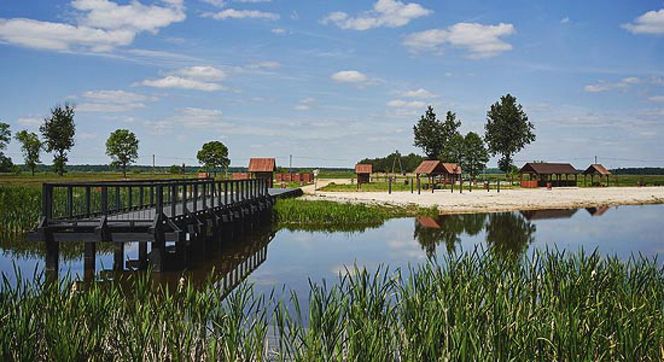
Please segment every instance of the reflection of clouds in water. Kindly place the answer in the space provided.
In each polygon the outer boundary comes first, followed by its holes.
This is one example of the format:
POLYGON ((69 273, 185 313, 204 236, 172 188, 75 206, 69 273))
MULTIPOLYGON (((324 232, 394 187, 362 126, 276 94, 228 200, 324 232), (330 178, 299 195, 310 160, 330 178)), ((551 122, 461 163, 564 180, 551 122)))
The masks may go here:
POLYGON ((404 257, 421 259, 426 258, 420 247, 412 238, 408 239, 390 239, 385 242, 390 250, 391 256, 394 258, 404 257))

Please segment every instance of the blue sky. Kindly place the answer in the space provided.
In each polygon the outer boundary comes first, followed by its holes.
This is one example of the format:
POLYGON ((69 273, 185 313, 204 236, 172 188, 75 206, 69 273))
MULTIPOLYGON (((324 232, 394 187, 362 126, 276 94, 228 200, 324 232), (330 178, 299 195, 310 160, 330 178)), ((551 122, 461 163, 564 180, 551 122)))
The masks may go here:
MULTIPOLYGON (((536 126, 537 140, 515 157, 519 163, 532 160, 569 161, 581 169, 596 155, 606 166, 664 166, 664 1, 454 1, 192 0, 130 1, 90 0, 42 1, 4 0, 0 8, 0 120, 11 124, 13 132, 23 129, 35 130, 54 104, 69 102, 76 104, 77 138, 69 160, 75 163, 107 163, 103 145, 110 132, 118 128, 132 129, 141 139, 139 164, 150 164, 154 153, 158 164, 195 164, 195 153, 206 140, 220 140, 228 145, 233 165, 245 165, 251 156, 274 156, 284 166, 292 153, 294 166, 352 166, 358 159, 384 155, 398 148, 402 153, 417 151, 412 145, 412 126, 430 103, 441 116, 451 108, 462 121, 462 131, 482 132, 488 107, 505 93, 515 94, 536 126)), ((13 141, 7 153, 20 162, 18 145, 13 141)))

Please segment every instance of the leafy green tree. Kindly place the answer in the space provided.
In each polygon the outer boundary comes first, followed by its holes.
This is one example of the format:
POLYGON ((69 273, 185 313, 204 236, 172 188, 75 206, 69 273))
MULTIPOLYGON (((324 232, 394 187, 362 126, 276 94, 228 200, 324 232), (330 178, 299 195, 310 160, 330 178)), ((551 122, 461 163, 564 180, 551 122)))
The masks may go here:
POLYGON ((135 135, 135 134, 125 129, 118 129, 110 134, 110 135, 106 142, 106 153, 112 160, 111 165, 122 169, 123 175, 126 178, 126 168, 138 158, 138 153, 139 141, 135 135))
POLYGON ((442 161, 456 163, 460 165, 462 169, 465 169, 465 140, 463 136, 458 133, 454 133, 450 138, 446 144, 444 149, 439 157, 442 161))
POLYGON ((508 173, 513 162, 513 155, 535 140, 534 125, 528 120, 528 116, 523 110, 521 105, 517 103, 517 98, 509 94, 501 97, 500 101, 492 105, 487 113, 487 122, 485 126, 485 140, 488 146, 488 150, 493 157, 497 154, 502 155, 498 163, 499 167, 503 172, 508 173))
POLYGON ((473 181, 479 173, 486 168, 486 165, 489 160, 489 154, 484 142, 478 134, 473 132, 468 132, 464 139, 464 155, 463 170, 469 174, 473 181))
POLYGON ((31 173, 34 177, 36 166, 41 163, 40 156, 41 150, 43 145, 39 138, 37 134, 33 132, 29 132, 26 130, 22 130, 15 135, 16 140, 18 140, 21 144, 21 148, 23 155, 25 164, 31 171, 31 173))
POLYGON ((169 169, 169 173, 172 174, 181 174, 182 172, 182 170, 181 166, 175 165, 171 165, 169 169))
POLYGON ((211 141, 204 144, 197 154, 198 161, 209 171, 213 171, 215 176, 217 168, 227 169, 230 163, 228 156, 228 149, 222 142, 216 141, 211 141))
POLYGON ((454 134, 456 134, 461 122, 456 120, 456 114, 450 111, 447 112, 445 121, 439 121, 433 109, 430 105, 425 113, 413 128, 414 134, 414 145, 421 148, 428 159, 435 159, 441 157, 449 147, 448 143, 454 134))
POLYGON ((5 156, 3 151, 6 149, 7 145, 11 140, 11 136, 10 125, 6 123, 0 122, 0 172, 8 172, 12 171, 13 165, 11 158, 5 156))
POLYGON ((65 174, 65 166, 68 160, 67 154, 75 144, 74 140, 75 130, 74 116, 75 110, 72 105, 66 104, 63 106, 55 106, 51 111, 51 116, 45 119, 40 129, 43 137, 46 151, 54 153, 53 165, 56 173, 61 176, 65 174))

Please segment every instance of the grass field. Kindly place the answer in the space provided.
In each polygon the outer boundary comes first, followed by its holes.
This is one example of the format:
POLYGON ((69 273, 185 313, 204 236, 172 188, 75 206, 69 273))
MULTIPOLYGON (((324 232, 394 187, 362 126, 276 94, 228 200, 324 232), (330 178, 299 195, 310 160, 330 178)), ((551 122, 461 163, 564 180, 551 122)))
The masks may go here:
POLYGON ((139 274, 125 284, 102 281, 83 287, 65 279, 59 284, 9 283, 6 278, 0 287, 0 359, 10 361, 80 361, 84 360, 163 361, 205 360, 242 361, 583 361, 661 361, 664 357, 664 271, 652 260, 638 258, 628 261, 580 253, 542 252, 514 261, 502 259, 490 251, 463 253, 402 271, 379 269, 374 273, 352 267, 333 283, 311 281, 308 295, 298 295, 293 292, 258 294, 244 283, 224 300, 224 293, 213 280, 196 288, 184 278, 176 289, 153 285, 150 274, 139 274))

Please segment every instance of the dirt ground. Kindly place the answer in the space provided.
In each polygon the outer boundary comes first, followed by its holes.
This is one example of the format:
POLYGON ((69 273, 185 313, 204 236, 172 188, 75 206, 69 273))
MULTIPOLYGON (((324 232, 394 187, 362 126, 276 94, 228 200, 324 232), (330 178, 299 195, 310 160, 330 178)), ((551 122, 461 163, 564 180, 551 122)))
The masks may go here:
MULTIPOLYGON (((503 190, 499 193, 494 190, 490 192, 475 190, 471 192, 465 191, 461 194, 456 190, 455 194, 447 190, 438 190, 434 193, 424 191, 420 194, 407 192, 394 192, 390 195, 386 192, 316 192, 316 195, 309 194, 304 198, 311 199, 322 199, 343 202, 366 203, 374 203, 392 205, 418 205, 424 207, 436 206, 442 214, 545 209, 559 209, 622 205, 658 204, 664 203, 664 187, 606 187, 604 188, 555 188, 551 190, 541 189, 523 189, 503 190)), ((319 188, 322 187, 319 180, 319 188)))

